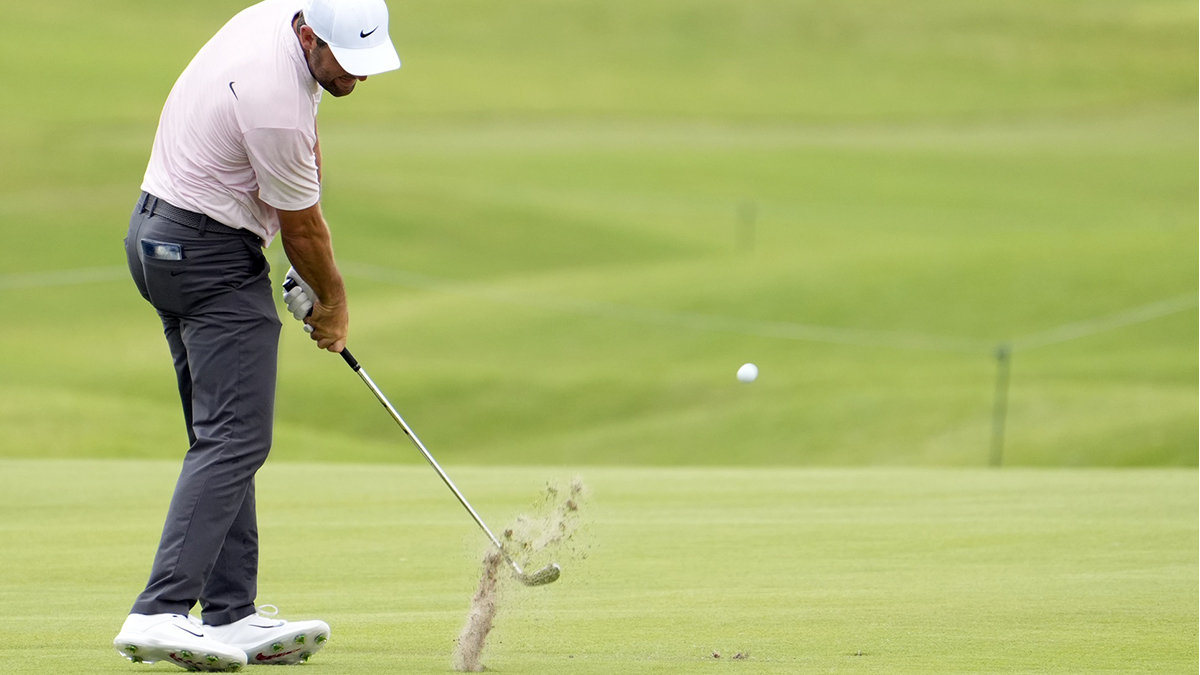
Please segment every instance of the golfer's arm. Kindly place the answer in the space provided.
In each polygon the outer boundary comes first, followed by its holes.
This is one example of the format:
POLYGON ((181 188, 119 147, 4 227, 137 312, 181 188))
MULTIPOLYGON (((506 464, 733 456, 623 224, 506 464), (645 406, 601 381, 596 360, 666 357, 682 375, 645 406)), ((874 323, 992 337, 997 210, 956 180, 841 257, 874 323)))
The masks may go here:
POLYGON ((278 211, 281 227, 281 238, 286 255, 297 272, 313 289, 322 305, 329 307, 339 307, 345 305, 345 290, 343 280, 334 261, 330 231, 318 204, 299 211, 278 211))

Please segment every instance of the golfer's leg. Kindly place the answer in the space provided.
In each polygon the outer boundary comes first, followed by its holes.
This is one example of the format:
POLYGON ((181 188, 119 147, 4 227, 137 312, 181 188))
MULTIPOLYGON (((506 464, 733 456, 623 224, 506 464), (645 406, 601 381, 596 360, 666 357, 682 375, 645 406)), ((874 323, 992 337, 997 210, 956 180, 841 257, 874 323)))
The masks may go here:
MULTIPOLYGON (((240 508, 226 535, 215 563, 200 596, 205 624, 216 625, 230 623, 255 613, 254 603, 257 593, 258 551, 258 537, 254 480, 251 478, 240 508)), ((255 406, 256 414, 241 420, 250 427, 244 431, 245 435, 262 437, 269 448, 271 440, 276 372, 278 336, 280 324, 272 299, 266 261, 261 259, 263 274, 247 281, 236 293, 244 297, 245 320, 253 324, 265 324, 263 340, 269 344, 262 345, 258 372, 253 377, 258 402, 255 406)))
MULTIPOLYGON (((271 445, 277 360, 277 349, 280 324, 271 296, 270 282, 265 259, 260 259, 262 273, 246 281, 234 294, 242 298, 237 306, 240 313, 238 323, 247 327, 245 335, 253 341, 252 351, 260 356, 254 362, 248 380, 240 389, 248 395, 235 422, 242 437, 257 439, 256 443, 268 449, 271 445)), ((255 613, 254 602, 257 594, 258 540, 254 478, 251 474, 240 506, 221 544, 220 550, 199 597, 205 623, 215 625, 230 623, 255 613)), ((262 253, 255 251, 259 259, 262 253)))
MULTIPOLYGON (((180 318, 180 332, 192 381, 192 429, 195 436, 176 486, 149 583, 132 610, 137 613, 184 613, 201 597, 229 536, 256 549, 256 534, 251 541, 247 534, 254 530, 253 511, 242 514, 256 472, 268 456, 271 440, 279 322, 271 300, 269 282, 265 270, 236 289, 211 298, 192 316, 180 318)), ((253 613, 254 569, 243 575, 230 572, 246 558, 244 552, 237 561, 222 558, 221 584, 241 586, 238 595, 247 598, 231 621, 253 613)))

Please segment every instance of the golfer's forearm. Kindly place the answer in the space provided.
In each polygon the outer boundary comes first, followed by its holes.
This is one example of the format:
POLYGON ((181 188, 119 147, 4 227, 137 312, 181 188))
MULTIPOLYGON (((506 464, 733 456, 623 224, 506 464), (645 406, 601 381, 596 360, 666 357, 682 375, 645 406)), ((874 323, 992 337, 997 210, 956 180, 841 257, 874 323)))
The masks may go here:
POLYGON ((345 304, 345 290, 343 280, 334 260, 329 229, 317 204, 305 210, 292 212, 280 211, 281 237, 286 255, 297 272, 313 289, 322 305, 339 306, 345 304))

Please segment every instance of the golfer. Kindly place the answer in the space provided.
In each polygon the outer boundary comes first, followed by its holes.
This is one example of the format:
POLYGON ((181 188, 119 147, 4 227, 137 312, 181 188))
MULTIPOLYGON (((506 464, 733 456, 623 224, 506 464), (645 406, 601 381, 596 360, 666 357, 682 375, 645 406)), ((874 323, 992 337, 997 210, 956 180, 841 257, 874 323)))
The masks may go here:
POLYGON ((319 347, 340 353, 348 335, 349 319, 343 283, 334 261, 329 230, 321 211, 321 155, 315 119, 323 91, 338 97, 349 95, 362 80, 401 66, 388 32, 388 10, 383 0, 268 0, 238 13, 202 48, 179 77, 166 101, 125 243, 128 264, 138 290, 159 314, 173 360, 190 444, 170 505, 149 580, 113 643, 119 653, 136 662, 170 661, 189 670, 234 671, 249 663, 291 664, 307 660, 331 635, 323 621, 282 621, 255 610, 258 552, 254 479, 271 446, 279 328, 263 248, 279 236, 292 267, 288 273, 305 291, 311 313, 305 326, 319 347), (188 616, 198 601, 202 617, 188 616))

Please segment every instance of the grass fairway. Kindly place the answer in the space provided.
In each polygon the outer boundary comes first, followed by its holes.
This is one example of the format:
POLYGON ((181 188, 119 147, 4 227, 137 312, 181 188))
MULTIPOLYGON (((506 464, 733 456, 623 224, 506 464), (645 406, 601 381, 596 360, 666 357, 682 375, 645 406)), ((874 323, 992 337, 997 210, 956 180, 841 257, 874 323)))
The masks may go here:
MULTIPOLYGON (((1192 470, 1023 470, 887 469, 819 470, 585 468, 579 473, 593 491, 583 512, 582 556, 565 560, 561 582, 542 589, 507 588, 485 661, 494 672, 532 674, 587 673, 1196 673, 1197 664, 1197 494, 1192 470)), ((303 671, 340 674, 445 673, 476 577, 483 539, 429 468, 286 463, 264 468, 258 487, 263 554, 259 601, 277 604, 287 616, 321 615, 334 626, 334 641, 303 671)), ((133 668, 108 647, 148 568, 176 465, 158 461, 0 461, 5 490, 0 491, 0 659, 6 673, 87 673, 178 672, 172 665, 133 668)), ((560 468, 450 468, 467 495, 496 525, 527 509, 548 479, 572 477, 560 468)))

